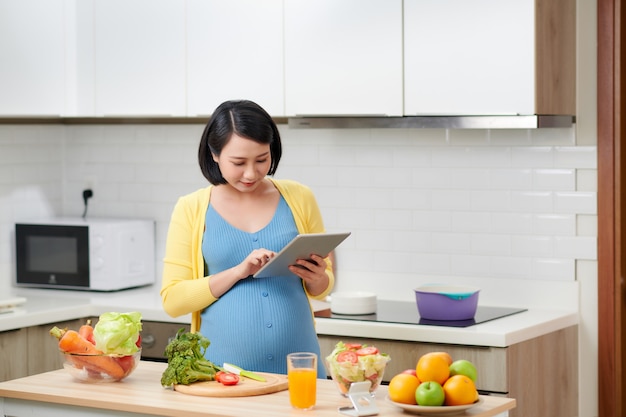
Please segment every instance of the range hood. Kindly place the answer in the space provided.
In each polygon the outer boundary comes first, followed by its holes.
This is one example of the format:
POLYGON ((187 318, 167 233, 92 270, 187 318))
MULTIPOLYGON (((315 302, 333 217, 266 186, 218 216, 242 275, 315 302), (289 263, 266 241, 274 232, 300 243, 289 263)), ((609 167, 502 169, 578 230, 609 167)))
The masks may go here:
POLYGON ((448 129, 525 129, 571 127, 575 122, 575 117, 570 115, 493 115, 489 116, 408 116, 396 117, 388 116, 297 116, 288 118, 288 126, 295 129, 324 128, 421 128, 448 129))

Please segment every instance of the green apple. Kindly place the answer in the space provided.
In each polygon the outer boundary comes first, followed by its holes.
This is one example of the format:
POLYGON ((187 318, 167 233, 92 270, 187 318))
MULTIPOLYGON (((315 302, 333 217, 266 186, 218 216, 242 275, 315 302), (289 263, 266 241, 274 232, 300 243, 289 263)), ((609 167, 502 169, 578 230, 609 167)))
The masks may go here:
POLYGON ((450 371, 450 376, 457 375, 464 375, 468 377, 475 383, 477 379, 477 372, 476 368, 473 363, 469 361, 464 359, 460 359, 453 362, 449 367, 450 371))
POLYGON ((434 381, 428 381, 420 384, 416 390, 415 395, 417 404, 423 406, 442 406, 444 402, 445 398, 445 394, 442 386, 438 383, 434 381))

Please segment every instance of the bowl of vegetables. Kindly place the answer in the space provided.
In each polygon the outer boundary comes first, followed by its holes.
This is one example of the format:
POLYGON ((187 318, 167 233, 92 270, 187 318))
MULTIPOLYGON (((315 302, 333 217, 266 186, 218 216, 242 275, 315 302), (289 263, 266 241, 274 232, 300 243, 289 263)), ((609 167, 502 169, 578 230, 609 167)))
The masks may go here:
POLYGON ((327 370, 342 395, 346 396, 352 383, 368 381, 371 383, 369 391, 373 396, 376 390, 382 382, 384 371, 387 364, 391 359, 388 354, 382 353, 376 347, 364 345, 356 343, 348 343, 338 342, 333 351, 326 359, 327 370))
POLYGON ((58 347, 64 359, 63 367, 77 380, 91 383, 120 381, 127 377, 134 371, 141 359, 141 314, 136 312, 128 313, 120 313, 113 312, 101 314, 96 325, 92 327, 90 321, 83 325, 78 330, 62 329, 55 326, 50 330, 50 334, 58 339, 58 347))
POLYGON ((61 352, 64 358, 63 367, 75 378, 83 382, 96 383, 121 381, 132 373, 139 363, 141 356, 141 350, 129 355, 105 354, 88 354, 61 352))

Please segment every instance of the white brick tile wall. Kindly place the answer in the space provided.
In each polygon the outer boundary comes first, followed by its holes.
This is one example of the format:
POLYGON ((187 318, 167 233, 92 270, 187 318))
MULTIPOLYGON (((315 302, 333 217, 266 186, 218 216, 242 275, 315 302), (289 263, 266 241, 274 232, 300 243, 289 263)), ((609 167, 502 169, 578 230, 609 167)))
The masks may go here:
MULTIPOLYGON (((596 260, 596 147, 575 145, 574 129, 503 130, 387 129, 293 129, 280 125, 285 151, 276 177, 296 179, 310 186, 315 192, 328 230, 350 230, 354 234, 337 250, 339 274, 338 288, 364 287, 385 293, 407 285, 413 276, 429 277, 431 281, 457 276, 511 280, 576 281, 576 260, 596 260)), ((94 184, 94 195, 89 204, 90 216, 151 217, 157 221, 157 260, 162 258, 170 212, 178 197, 207 184, 197 165, 197 145, 204 126, 200 125, 0 125, 0 281, 12 271, 11 234, 16 218, 50 215, 80 215, 83 209, 82 192, 87 180, 94 184)))
POLYGON ((531 147, 513 147, 511 150, 511 166, 519 168, 554 168, 554 152, 552 147, 544 146, 533 146, 531 147))

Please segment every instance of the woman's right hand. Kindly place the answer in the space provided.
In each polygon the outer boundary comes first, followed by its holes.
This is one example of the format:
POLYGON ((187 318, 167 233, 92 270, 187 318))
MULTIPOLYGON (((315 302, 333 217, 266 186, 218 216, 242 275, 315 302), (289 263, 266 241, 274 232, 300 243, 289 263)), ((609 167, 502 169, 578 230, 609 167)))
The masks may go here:
POLYGON ((255 249, 238 265, 238 269, 237 273, 242 279, 254 274, 262 267, 270 261, 276 254, 275 252, 266 249, 260 248, 262 249, 255 249))

